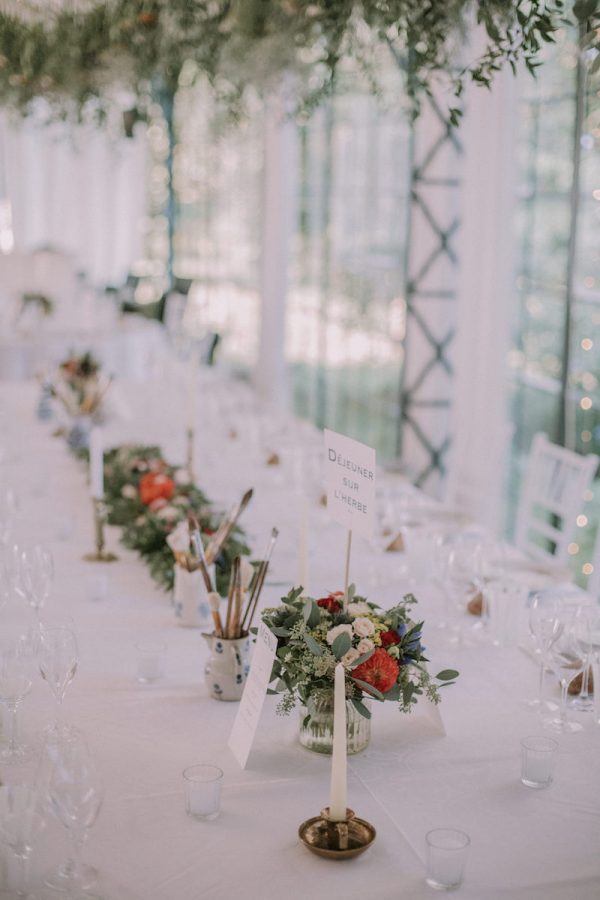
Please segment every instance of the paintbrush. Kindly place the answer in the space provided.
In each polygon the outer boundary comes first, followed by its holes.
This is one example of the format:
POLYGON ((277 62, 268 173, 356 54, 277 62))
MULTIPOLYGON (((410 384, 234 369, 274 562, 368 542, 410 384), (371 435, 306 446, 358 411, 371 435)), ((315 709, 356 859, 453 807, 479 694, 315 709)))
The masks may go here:
POLYGON ((214 626, 215 634, 219 637, 223 638, 224 637, 222 624, 219 610, 221 599, 217 592, 210 592, 208 597, 214 626))
POLYGON ((236 585, 238 580, 239 562, 239 557, 235 557, 231 571, 228 593, 228 600, 225 630, 225 636, 228 640, 234 637, 233 630, 234 604, 234 597, 236 585))
POLYGON ((200 532, 199 524, 196 517, 192 511, 188 511, 188 526, 190 538, 195 554, 198 559, 198 566, 201 572, 206 588, 209 593, 213 591, 213 587, 205 557, 204 549, 200 532))
POLYGON ((232 627, 233 637, 237 638, 241 637, 240 624, 242 609, 242 596, 241 569, 241 561, 238 556, 238 563, 236 571, 236 577, 234 587, 234 606, 232 627))
POLYGON ((263 558, 257 571, 252 590, 243 619, 241 625, 242 631, 249 631, 257 606, 260 595, 266 576, 270 560, 274 546, 278 537, 278 529, 273 527, 263 558))
POLYGON ((215 560, 228 537, 235 526, 237 520, 252 498, 253 493, 253 489, 249 489, 243 496, 240 502, 234 505, 219 526, 217 530, 211 539, 205 551, 205 558, 208 565, 212 564, 215 560))

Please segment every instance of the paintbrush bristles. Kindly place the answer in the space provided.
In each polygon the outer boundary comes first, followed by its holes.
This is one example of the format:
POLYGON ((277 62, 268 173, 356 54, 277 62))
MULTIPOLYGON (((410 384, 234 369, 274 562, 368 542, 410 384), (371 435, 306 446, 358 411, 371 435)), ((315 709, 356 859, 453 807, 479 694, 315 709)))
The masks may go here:
POLYGON ((223 628, 219 611, 221 599, 218 593, 214 592, 210 592, 208 597, 215 630, 215 634, 219 637, 224 637, 223 628))

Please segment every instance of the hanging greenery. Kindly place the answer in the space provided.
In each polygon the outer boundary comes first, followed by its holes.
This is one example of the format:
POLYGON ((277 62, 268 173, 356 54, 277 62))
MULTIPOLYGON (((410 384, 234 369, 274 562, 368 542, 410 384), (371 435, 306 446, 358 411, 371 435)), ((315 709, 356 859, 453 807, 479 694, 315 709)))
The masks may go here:
MULTIPOLYGON (((297 72, 295 82, 308 108, 329 91, 335 74, 346 59, 354 59, 376 85, 378 54, 386 44, 406 68, 408 94, 416 104, 419 96, 442 78, 458 97, 468 79, 488 87, 497 71, 507 64, 515 70, 520 61, 532 72, 540 64, 539 52, 566 20, 564 0, 311 0, 90 0, 83 6, 48 7, 26 0, 0 3, 0 103, 27 115, 35 99, 43 96, 59 116, 81 118, 90 110, 101 117, 120 94, 135 103, 148 94, 149 86, 174 93, 184 64, 205 75, 235 109, 248 84, 266 89, 286 71, 297 72), (487 37, 482 54, 460 71, 456 68, 468 23, 476 20, 487 37)), ((585 34, 593 65, 599 65, 597 54, 600 0, 578 0, 571 11, 585 34)))

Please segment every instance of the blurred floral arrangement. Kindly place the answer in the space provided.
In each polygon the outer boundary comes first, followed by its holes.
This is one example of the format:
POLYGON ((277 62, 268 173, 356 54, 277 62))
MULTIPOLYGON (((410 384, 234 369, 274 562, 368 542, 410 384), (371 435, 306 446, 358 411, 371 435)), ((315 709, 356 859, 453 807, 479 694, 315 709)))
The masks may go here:
POLYGON ((22 294, 19 312, 17 318, 18 319, 30 308, 35 308, 41 313, 43 317, 47 317, 52 314, 54 307, 52 300, 44 294, 33 292, 26 292, 22 294))
POLYGON ((99 417, 101 404, 112 381, 112 376, 102 376, 100 363, 88 350, 84 354, 71 354, 60 363, 54 377, 51 380, 51 393, 63 406, 71 417, 83 416, 99 417))
POLYGON ((421 639, 424 623, 412 620, 412 608, 417 602, 413 594, 407 594, 401 603, 387 611, 355 593, 351 585, 346 610, 343 605, 343 592, 336 592, 316 600, 302 596, 302 588, 294 588, 283 600, 282 605, 264 610, 261 618, 278 638, 277 656, 272 669, 270 693, 283 694, 278 710, 283 713, 289 712, 299 700, 306 707, 309 699, 319 695, 332 695, 336 665, 341 661, 346 669, 346 695, 357 711, 366 718, 370 718, 370 712, 364 702, 365 697, 378 700, 398 702, 400 712, 409 712, 423 694, 436 704, 440 701, 439 687, 454 683, 459 673, 454 670, 443 670, 433 677, 428 673, 421 639))
MULTIPOLYGON (((378 53, 391 51, 406 72, 407 91, 416 109, 419 95, 442 76, 459 96, 468 78, 486 87, 505 64, 514 69, 521 60, 532 73, 540 63, 539 51, 565 23, 568 10, 563 0, 337 0, 116 0, 110 3, 97 0, 49 7, 40 0, 23 0, 0 12, 0 102, 26 114, 37 97, 44 96, 60 115, 81 115, 88 103, 100 117, 105 114, 112 95, 122 90, 135 97, 138 107, 152 85, 174 95, 184 63, 193 74, 206 74, 219 94, 235 108, 248 84, 260 89, 280 81, 283 72, 295 72, 299 79, 299 91, 309 108, 329 92, 344 59, 354 59, 376 91, 378 53), (456 50, 463 45, 467 24, 473 20, 482 26, 486 39, 482 54, 460 71, 456 69, 456 50)), ((577 0, 572 10, 588 48, 598 48, 599 0, 577 0)))
MULTIPOLYGON (((191 482, 187 470, 167 464, 159 446, 127 445, 112 449, 105 453, 104 474, 105 501, 108 509, 108 523, 122 527, 121 541, 124 545, 137 552, 148 565, 152 576, 166 591, 172 589, 174 576, 173 553, 165 539, 192 511, 199 522, 201 534, 209 538, 219 525, 222 515, 214 511, 204 493, 191 482)), ((236 525, 215 561, 217 591, 226 596, 233 561, 237 556, 250 554, 250 548, 245 544, 243 531, 236 525)))

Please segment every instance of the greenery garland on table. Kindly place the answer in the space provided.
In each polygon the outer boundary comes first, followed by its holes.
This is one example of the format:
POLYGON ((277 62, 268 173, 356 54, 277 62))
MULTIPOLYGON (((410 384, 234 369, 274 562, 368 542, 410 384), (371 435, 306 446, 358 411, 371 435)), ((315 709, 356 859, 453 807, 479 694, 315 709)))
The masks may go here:
MULTIPOLYGON (((174 578, 174 556, 166 541, 166 537, 186 517, 189 510, 194 511, 204 535, 210 536, 216 529, 222 516, 213 510, 205 495, 191 482, 185 469, 167 464, 159 446, 127 445, 112 449, 105 453, 104 474, 105 501, 108 508, 108 522, 122 528, 121 542, 127 547, 137 552, 148 565, 152 576, 165 590, 172 590, 174 578)), ((226 596, 231 566, 236 556, 250 554, 250 549, 244 541, 243 531, 237 525, 215 561, 217 591, 226 596)))
MULTIPOLYGON (((90 102, 98 114, 105 114, 115 92, 126 91, 139 103, 150 87, 174 95, 185 63, 191 72, 205 74, 234 107, 249 82, 259 87, 280 81, 282 72, 293 71, 305 76, 301 91, 309 105, 329 91, 340 63, 350 57, 375 78, 380 47, 388 45, 408 72, 407 89, 415 102, 422 90, 429 90, 440 75, 447 76, 459 96, 468 77, 488 87, 497 71, 507 64, 514 69, 520 60, 532 72, 540 64, 539 53, 544 43, 553 42, 555 32, 565 24, 567 11, 563 0, 325 0, 90 0, 77 6, 69 4, 49 10, 41 0, 4 1, 0 16, 0 103, 27 115, 35 98, 45 97, 60 114, 81 116, 90 102), (487 36, 482 54, 460 71, 455 71, 457 47, 463 44, 467 23, 476 19, 487 36)), ((600 47, 600 0, 577 0, 572 9, 588 50, 600 47)), ((592 53, 592 68, 600 67, 599 59, 592 53)))

